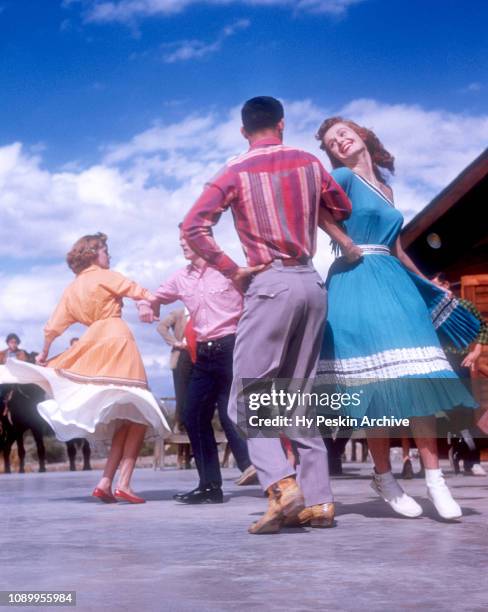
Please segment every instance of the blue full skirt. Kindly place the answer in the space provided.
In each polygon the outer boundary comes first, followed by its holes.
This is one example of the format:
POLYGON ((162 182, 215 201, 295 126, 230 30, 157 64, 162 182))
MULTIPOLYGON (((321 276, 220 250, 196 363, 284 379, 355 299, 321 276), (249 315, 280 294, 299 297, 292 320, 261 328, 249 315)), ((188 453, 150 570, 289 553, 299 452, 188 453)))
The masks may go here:
POLYGON ((448 362, 441 345, 441 340, 458 347, 469 345, 479 332, 479 322, 457 300, 435 285, 408 271, 396 257, 380 254, 367 254, 356 264, 350 264, 339 258, 333 265, 327 281, 329 302, 328 315, 316 380, 316 391, 329 392, 333 389, 358 394, 359 400, 342 406, 335 414, 360 419, 364 416, 405 418, 430 415, 460 406, 475 408, 477 404, 448 362))

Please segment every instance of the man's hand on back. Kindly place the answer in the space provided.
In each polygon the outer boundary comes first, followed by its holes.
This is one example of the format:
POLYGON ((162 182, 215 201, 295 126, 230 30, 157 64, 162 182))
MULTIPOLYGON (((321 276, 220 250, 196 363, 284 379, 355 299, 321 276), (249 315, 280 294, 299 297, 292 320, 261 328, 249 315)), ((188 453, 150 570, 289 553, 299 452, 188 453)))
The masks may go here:
POLYGON ((232 276, 231 279, 236 288, 242 293, 244 294, 249 286, 253 275, 263 270, 269 266, 269 264, 260 264, 260 265, 249 267, 239 267, 236 271, 232 276))
POLYGON ((349 263, 354 263, 362 259, 363 255, 361 248, 356 245, 352 240, 350 240, 341 245, 342 254, 349 263))

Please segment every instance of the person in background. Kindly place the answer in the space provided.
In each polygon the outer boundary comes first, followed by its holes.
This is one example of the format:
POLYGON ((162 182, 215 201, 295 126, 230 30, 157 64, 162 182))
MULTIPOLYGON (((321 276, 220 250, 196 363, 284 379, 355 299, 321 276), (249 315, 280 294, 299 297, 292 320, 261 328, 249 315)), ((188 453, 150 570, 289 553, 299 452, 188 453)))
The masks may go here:
POLYGON ((5 341, 7 345, 6 349, 0 352, 0 364, 5 364, 8 359, 17 359, 23 361, 29 361, 29 357, 27 353, 22 349, 18 346, 22 343, 19 337, 16 333, 9 333, 6 338, 5 341))
MULTIPOLYGON (((30 355, 18 346, 22 343, 19 337, 16 333, 9 333, 5 340, 7 346, 6 350, 0 351, 0 365, 6 364, 8 359, 15 359, 27 362, 31 360, 30 355)), ((10 384, 2 384, 0 388, 0 412, 3 417, 7 416, 8 412, 8 403, 11 399, 14 387, 10 384)), ((0 375, 0 382, 3 378, 3 375, 0 375)))
MULTIPOLYGON (((69 467, 70 471, 76 471, 76 462, 77 446, 81 448, 83 459, 83 470, 87 471, 91 470, 91 465, 90 461, 91 457, 91 448, 88 439, 84 438, 74 438, 66 442, 67 452, 69 463, 69 467)), ((72 337, 69 342, 69 346, 72 347, 79 341, 79 337, 72 337)), ((35 363, 37 359, 31 359, 31 363, 35 363)))
MULTIPOLYGON (((480 451, 477 439, 484 435, 472 421, 472 414, 460 409, 453 414, 452 424, 458 423, 457 431, 451 439, 450 456, 455 472, 460 473, 459 465, 462 460, 464 473, 468 475, 481 476, 486 476, 487 474, 480 461, 480 451), (463 427, 462 421, 466 425, 467 419, 470 424, 463 427)), ((472 302, 460 297, 458 301, 480 321, 480 330, 478 336, 470 346, 459 349, 450 344, 444 344, 444 349, 451 365, 462 379, 468 380, 481 354, 483 346, 488 345, 488 324, 480 312, 472 302)), ((445 274, 439 272, 430 280, 448 291, 451 291, 451 285, 445 274)))
MULTIPOLYGON (((157 328, 158 332, 171 349, 169 366, 172 372, 176 403, 175 408, 175 421, 174 430, 176 434, 184 431, 183 416, 187 393, 194 365, 186 338, 185 331, 190 321, 188 309, 180 308, 172 311, 162 319, 157 328)), ((177 444, 177 465, 181 467, 190 468, 191 454, 191 444, 177 444)))
POLYGON ((401 479, 409 480, 414 478, 414 474, 411 455, 410 451, 411 447, 411 442, 408 430, 404 435, 401 436, 402 460, 402 470, 400 476, 401 479))

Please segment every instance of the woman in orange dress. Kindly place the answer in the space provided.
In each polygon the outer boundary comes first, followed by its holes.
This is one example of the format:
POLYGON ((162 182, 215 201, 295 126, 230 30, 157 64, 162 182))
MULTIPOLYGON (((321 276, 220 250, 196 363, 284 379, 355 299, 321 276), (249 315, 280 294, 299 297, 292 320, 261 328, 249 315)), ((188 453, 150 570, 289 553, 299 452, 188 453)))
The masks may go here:
POLYGON ((156 299, 150 292, 111 269, 106 235, 100 233, 79 238, 67 256, 67 263, 77 277, 67 288, 45 328, 44 348, 37 358, 38 366, 10 360, 6 367, 19 382, 30 382, 40 385, 51 398, 37 405, 39 412, 54 430, 59 440, 66 441, 76 437, 112 438, 112 445, 102 477, 92 495, 107 503, 123 500, 138 504, 146 501, 133 493, 130 483, 136 462, 148 425, 163 437, 170 429, 158 404, 148 388, 145 370, 132 333, 121 317, 123 297, 151 302, 156 299), (88 326, 84 335, 65 352, 49 360, 48 355, 52 342, 71 325, 78 322, 88 326), (112 482, 118 468, 120 468, 118 484, 113 495, 112 482))

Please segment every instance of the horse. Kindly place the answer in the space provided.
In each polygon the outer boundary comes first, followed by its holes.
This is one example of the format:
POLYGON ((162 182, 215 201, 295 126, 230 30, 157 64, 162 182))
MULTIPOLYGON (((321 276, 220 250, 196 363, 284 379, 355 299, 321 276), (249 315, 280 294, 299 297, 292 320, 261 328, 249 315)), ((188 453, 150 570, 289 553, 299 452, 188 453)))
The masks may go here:
MULTIPOLYGON (((22 385, 2 384, 0 388, 0 452, 3 449, 5 473, 11 473, 10 454, 13 443, 17 443, 19 459, 19 473, 25 473, 25 449, 23 441, 24 433, 30 429, 36 443, 39 462, 39 472, 46 472, 46 452, 42 436, 55 433, 39 414, 37 408, 37 404, 45 399, 45 392, 37 385, 29 384, 22 385)), ((66 442, 68 458, 71 472, 76 470, 76 458, 77 446, 81 446, 83 458, 83 470, 91 470, 90 460, 91 456, 91 451, 88 439, 76 438, 66 442)), ((36 353, 29 353, 28 362, 35 363, 36 353)))
POLYGON ((69 459, 70 471, 76 471, 76 462, 75 464, 77 450, 77 446, 81 446, 81 448, 83 459, 83 470, 91 470, 90 458, 91 456, 91 450, 90 445, 87 439, 81 438, 76 438, 66 442, 68 458, 69 459))
POLYGON ((39 463, 39 472, 46 472, 46 453, 42 435, 50 433, 50 429, 38 412, 35 406, 45 398, 44 391, 36 385, 31 384, 19 385, 9 385, 1 384, 0 389, 0 411, 1 415, 0 424, 0 446, 3 451, 5 472, 11 473, 10 455, 13 442, 17 443, 19 462, 19 472, 23 473, 25 469, 25 449, 23 440, 25 432, 30 429, 36 443, 39 463))

